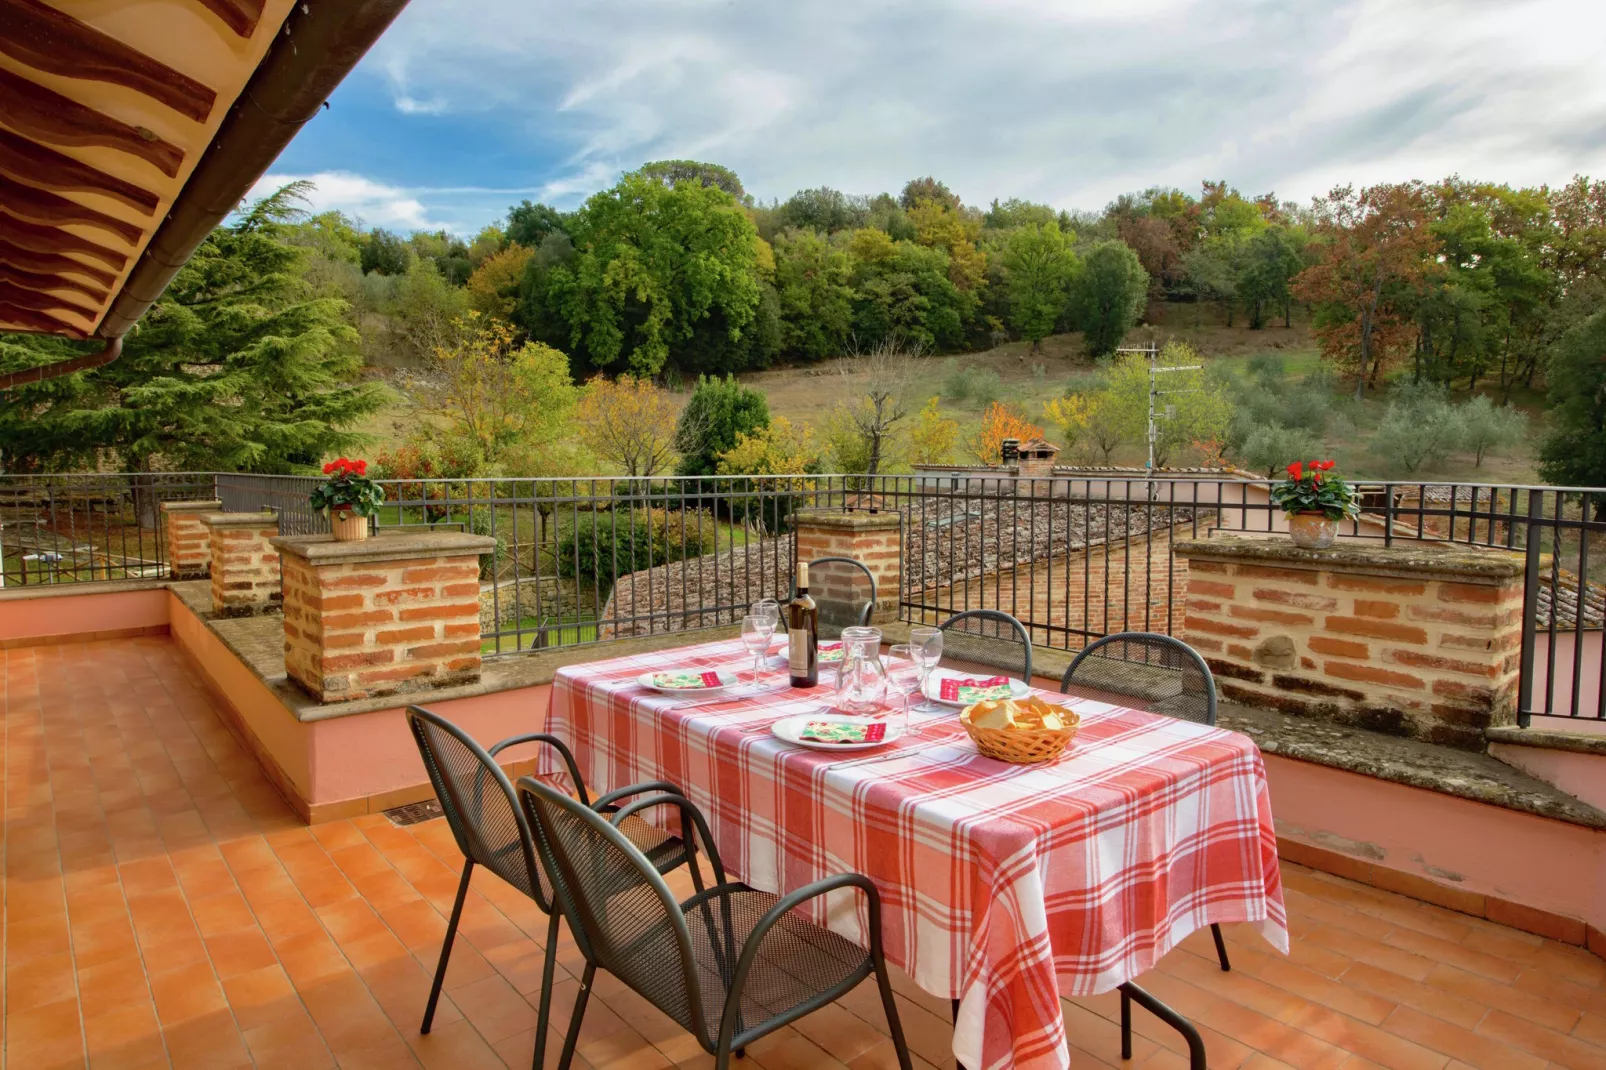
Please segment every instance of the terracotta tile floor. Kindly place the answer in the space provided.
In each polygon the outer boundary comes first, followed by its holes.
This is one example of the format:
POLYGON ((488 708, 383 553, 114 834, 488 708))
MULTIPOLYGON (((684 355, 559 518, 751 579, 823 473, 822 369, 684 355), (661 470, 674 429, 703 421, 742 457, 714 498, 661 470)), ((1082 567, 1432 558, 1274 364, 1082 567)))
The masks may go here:
MULTIPOLYGON (((4 1066, 21 1070, 67 1067, 438 1067, 456 1070, 529 1064, 545 920, 528 901, 486 874, 477 876, 435 1031, 424 1038, 416 1030, 461 861, 441 820, 399 829, 382 816, 305 828, 293 817, 224 726, 165 638, 4 651, 4 1066)), ((1572 948, 1289 865, 1285 868, 1295 941, 1291 957, 1277 956, 1249 930, 1228 931, 1236 972, 1220 974, 1205 934, 1172 953, 1143 983, 1202 1026, 1214 1070, 1299 1068, 1489 1070, 1606 1068, 1606 963, 1572 948)), ((744 1065, 760 1070, 877 1070, 896 1066, 872 984, 754 1047, 744 1065)), ((709 1066, 712 1060, 664 1016, 608 979, 600 979, 581 1041, 582 1070, 650 1070, 709 1066)), ((1113 996, 1065 1002, 1075 1067, 1120 1066, 1113 996)), ((951 1064, 946 1006, 900 978, 902 1019, 923 1070, 951 1064)), ((1176 1037, 1140 1012, 1135 1066, 1185 1067, 1176 1037)), ((567 946, 555 1000, 561 1026, 576 989, 577 955, 567 946)))

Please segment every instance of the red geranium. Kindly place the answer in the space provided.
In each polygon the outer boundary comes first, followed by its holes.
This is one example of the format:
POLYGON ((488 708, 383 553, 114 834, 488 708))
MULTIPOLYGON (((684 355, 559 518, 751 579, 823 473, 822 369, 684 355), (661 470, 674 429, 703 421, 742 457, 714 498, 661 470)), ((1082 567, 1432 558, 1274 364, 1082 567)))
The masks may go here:
POLYGON ((1301 462, 1295 462, 1288 465, 1286 470, 1291 479, 1296 480, 1300 480, 1303 476, 1303 467, 1301 462))
POLYGON ((367 464, 366 460, 353 460, 341 457, 323 466, 324 475, 333 475, 340 479, 354 475, 361 476, 366 475, 367 464))

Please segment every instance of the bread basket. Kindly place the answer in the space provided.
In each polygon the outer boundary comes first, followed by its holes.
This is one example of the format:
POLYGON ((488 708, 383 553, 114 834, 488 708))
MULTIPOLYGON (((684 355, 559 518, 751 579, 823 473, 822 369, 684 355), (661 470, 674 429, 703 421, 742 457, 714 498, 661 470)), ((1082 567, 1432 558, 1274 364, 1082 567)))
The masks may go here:
POLYGON ((1005 728, 979 727, 970 721, 974 705, 963 708, 960 720, 982 755, 1011 764, 1032 764, 1048 761, 1058 757, 1076 736, 1080 717, 1067 707, 1050 706, 1063 720, 1065 727, 1057 729, 1019 725, 1005 728))

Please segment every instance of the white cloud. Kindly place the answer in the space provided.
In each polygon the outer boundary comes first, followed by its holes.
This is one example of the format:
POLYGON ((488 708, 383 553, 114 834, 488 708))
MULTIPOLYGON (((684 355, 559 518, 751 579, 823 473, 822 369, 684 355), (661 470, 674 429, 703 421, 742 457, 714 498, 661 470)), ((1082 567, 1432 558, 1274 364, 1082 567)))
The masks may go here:
POLYGON ((1305 198, 1340 182, 1441 176, 1452 171, 1513 183, 1556 182, 1575 172, 1606 171, 1606 5, 1593 0, 1017 0, 813 0, 800 4, 723 0, 414 0, 374 50, 399 109, 488 116, 509 142, 559 146, 556 173, 540 175, 544 196, 569 205, 647 159, 692 156, 730 165, 761 198, 826 183, 855 193, 894 189, 911 176, 936 173, 970 202, 1019 195, 1070 207, 1098 207, 1122 191, 1167 183, 1195 191, 1201 178, 1225 178, 1247 191, 1305 198))
POLYGON ((302 175, 272 173, 261 177, 247 196, 248 201, 257 199, 291 182, 308 181, 314 185, 307 198, 312 211, 319 212, 337 210, 358 218, 371 225, 406 231, 422 229, 435 230, 446 225, 432 219, 422 200, 406 189, 381 183, 350 172, 329 171, 302 175))

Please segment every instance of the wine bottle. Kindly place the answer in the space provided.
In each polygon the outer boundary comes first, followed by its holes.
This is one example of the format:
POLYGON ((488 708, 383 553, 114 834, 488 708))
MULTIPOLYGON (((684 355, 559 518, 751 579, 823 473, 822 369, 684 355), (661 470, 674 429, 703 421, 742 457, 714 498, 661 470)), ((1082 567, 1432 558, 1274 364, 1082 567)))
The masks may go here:
POLYGON ((796 593, 787 606, 788 622, 790 683, 792 687, 815 687, 818 681, 818 607, 808 592, 808 562, 799 562, 797 566, 796 593))

